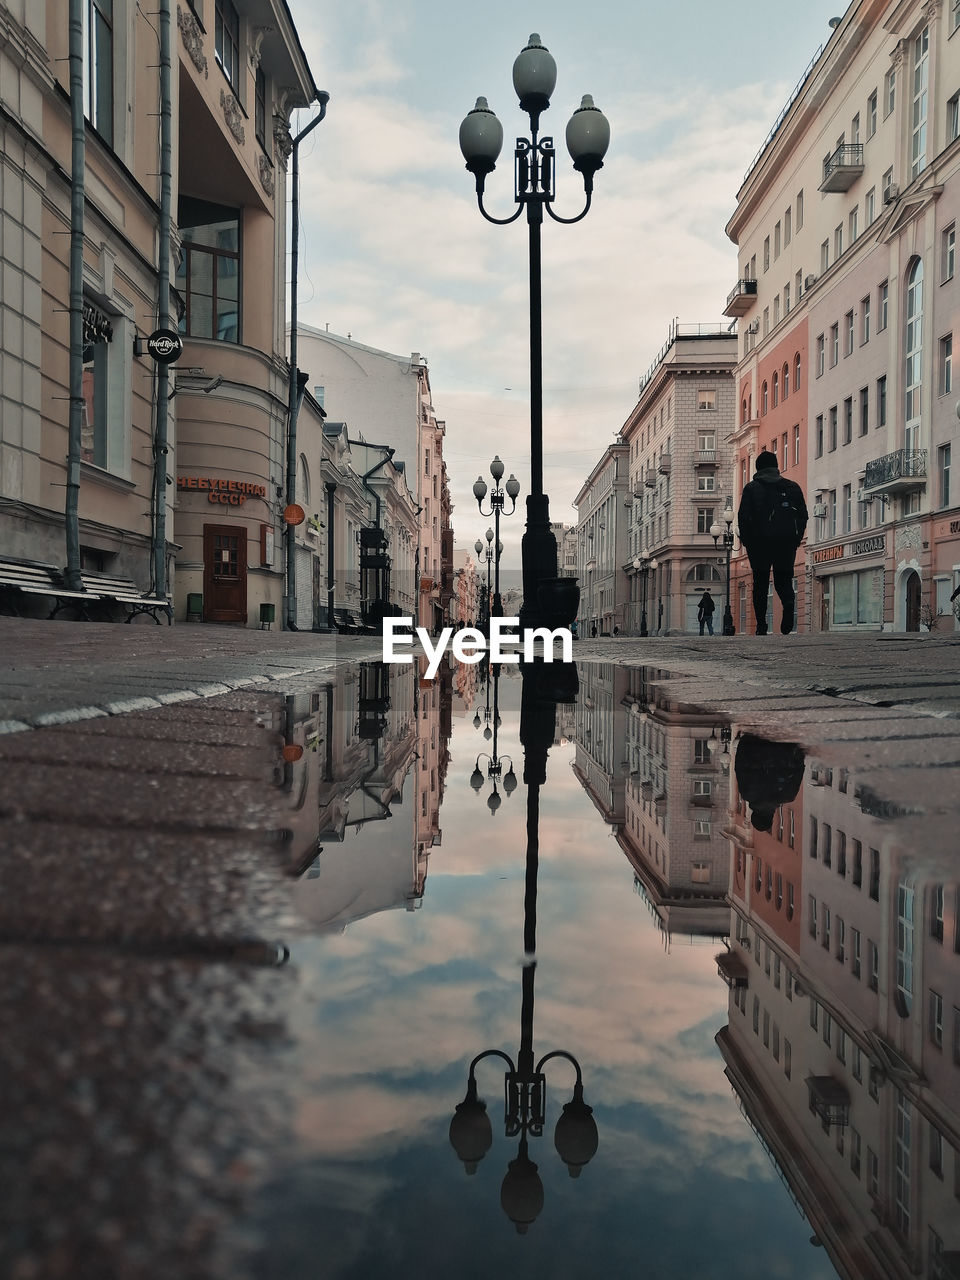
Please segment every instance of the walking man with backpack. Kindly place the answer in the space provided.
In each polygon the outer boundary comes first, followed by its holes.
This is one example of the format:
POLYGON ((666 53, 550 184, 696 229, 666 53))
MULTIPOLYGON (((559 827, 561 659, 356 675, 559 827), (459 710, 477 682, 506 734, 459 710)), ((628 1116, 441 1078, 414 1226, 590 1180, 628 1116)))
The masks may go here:
POLYGON ((753 600, 757 635, 767 635, 767 599, 772 568, 774 587, 782 603, 781 634, 787 634, 793 629, 795 620, 795 594, 793 588, 793 576, 796 553, 805 533, 808 515, 803 493, 798 484, 781 476, 774 453, 764 450, 756 458, 754 478, 744 487, 738 514, 739 537, 748 555, 753 575, 753 600))

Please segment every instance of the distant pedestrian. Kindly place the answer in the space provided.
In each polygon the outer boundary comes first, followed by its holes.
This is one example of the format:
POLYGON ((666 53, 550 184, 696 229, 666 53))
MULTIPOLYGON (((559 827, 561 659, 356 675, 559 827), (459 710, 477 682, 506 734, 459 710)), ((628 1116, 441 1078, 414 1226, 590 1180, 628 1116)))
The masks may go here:
POLYGON ((591 628, 591 638, 597 638, 597 626, 595 622, 591 628))
POLYGON ((793 576, 796 553, 805 533, 808 515, 803 493, 798 483, 780 476, 775 453, 764 450, 756 458, 754 478, 744 488, 738 514, 739 536, 748 556, 753 575, 753 604, 756 620, 756 635, 766 635, 768 630, 766 614, 771 568, 774 586, 782 605, 781 634, 787 634, 793 629, 795 618, 795 598, 793 576))
POLYGON ((615 625, 613 629, 613 634, 615 637, 619 635, 619 627, 615 625))
POLYGON ((714 636, 713 623, 713 615, 715 611, 715 603, 709 590, 705 590, 698 604, 698 611, 699 633, 703 636, 705 626, 710 636, 714 636))

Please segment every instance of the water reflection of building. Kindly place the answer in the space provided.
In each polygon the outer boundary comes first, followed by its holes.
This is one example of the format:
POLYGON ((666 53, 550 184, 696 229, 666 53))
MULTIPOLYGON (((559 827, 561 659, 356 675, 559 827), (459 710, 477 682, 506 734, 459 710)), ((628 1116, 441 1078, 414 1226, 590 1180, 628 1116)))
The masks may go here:
POLYGON ((730 853, 721 831, 721 809, 728 786, 715 718, 688 708, 670 696, 665 674, 648 668, 626 669, 608 663, 585 667, 577 709, 575 773, 614 832, 635 873, 635 886, 666 935, 721 937, 729 932, 729 912, 726 901, 730 853))
POLYGON ((307 748, 299 761, 291 766, 303 834, 295 834, 294 870, 303 877, 296 890, 301 913, 317 927, 339 931, 354 920, 391 908, 416 909, 423 898, 430 849, 439 841, 439 806, 450 726, 443 716, 440 692, 419 688, 416 668, 371 663, 346 672, 334 683, 305 699, 294 737, 307 748), (426 799, 436 794, 435 805, 426 799))
POLYGON ((777 856, 771 845, 747 840, 745 807, 735 795, 730 834, 736 850, 730 885, 736 924, 730 954, 721 958, 721 970, 731 987, 728 1025, 717 1036, 731 1082, 751 1123, 843 1277, 960 1276, 960 991, 960 926, 957 883, 944 885, 921 870, 917 857, 898 841, 896 826, 877 817, 878 807, 847 771, 808 761, 793 828, 784 814, 784 832, 795 832, 777 856), (778 873, 794 884, 793 917, 779 898, 778 873), (773 875, 773 893, 768 895, 768 867, 773 875))

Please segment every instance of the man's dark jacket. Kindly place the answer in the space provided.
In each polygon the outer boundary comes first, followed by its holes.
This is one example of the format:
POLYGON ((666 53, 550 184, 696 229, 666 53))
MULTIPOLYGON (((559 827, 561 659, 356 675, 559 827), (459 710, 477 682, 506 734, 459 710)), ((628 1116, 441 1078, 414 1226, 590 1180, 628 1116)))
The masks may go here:
POLYGON ((782 476, 776 467, 768 467, 757 472, 754 478, 744 488, 738 513, 739 538, 747 550, 765 542, 772 496, 770 489, 785 488, 798 514, 799 531, 793 546, 798 547, 803 537, 808 519, 808 513, 802 489, 797 483, 782 476))

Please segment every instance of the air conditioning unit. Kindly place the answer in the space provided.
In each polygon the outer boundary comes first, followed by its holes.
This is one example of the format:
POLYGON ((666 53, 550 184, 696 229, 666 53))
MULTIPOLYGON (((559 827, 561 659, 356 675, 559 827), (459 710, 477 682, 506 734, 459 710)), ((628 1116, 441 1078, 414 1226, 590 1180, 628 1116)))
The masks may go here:
POLYGON ((893 203, 898 198, 900 193, 898 184, 894 183, 889 183, 883 192, 883 201, 885 205, 893 203))
POLYGON ((804 289, 808 290, 816 284, 818 277, 813 274, 807 274, 804 279, 804 289))
POLYGON ((823 503, 815 503, 813 506, 812 513, 815 518, 824 518, 827 514, 827 506, 823 503))
POLYGON ((874 495, 863 488, 857 490, 857 501, 860 503, 872 502, 874 495))

